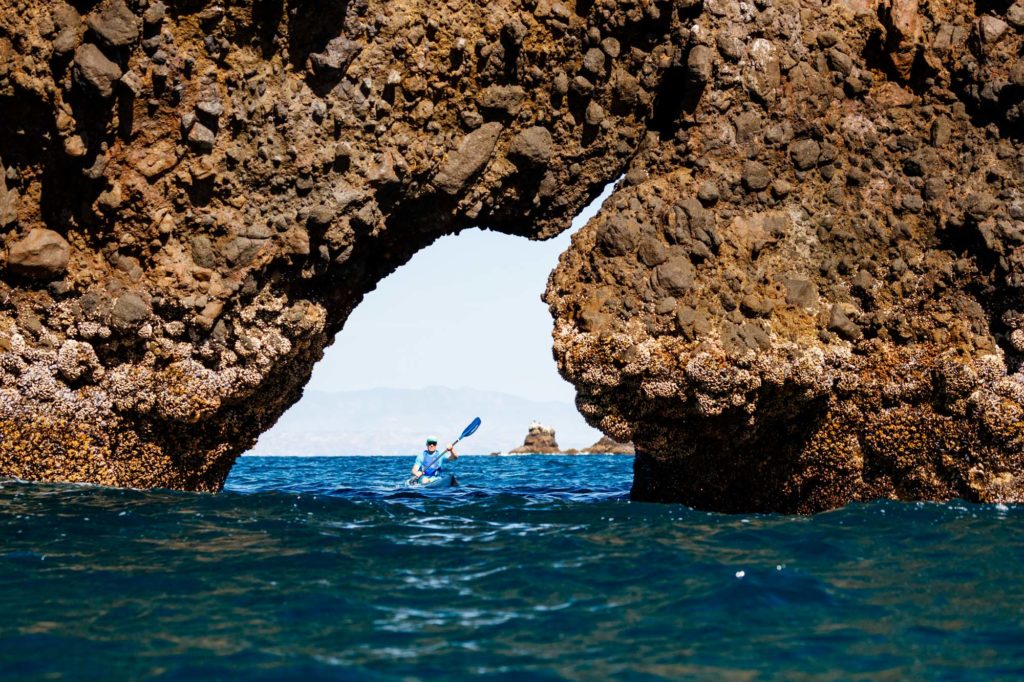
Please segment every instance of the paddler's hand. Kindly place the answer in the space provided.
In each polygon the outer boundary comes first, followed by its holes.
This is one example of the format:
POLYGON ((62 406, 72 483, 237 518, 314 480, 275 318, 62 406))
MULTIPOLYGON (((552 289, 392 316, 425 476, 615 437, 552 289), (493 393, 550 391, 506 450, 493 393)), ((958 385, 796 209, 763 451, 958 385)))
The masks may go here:
POLYGON ((453 448, 454 448, 454 444, 450 444, 445 450, 451 453, 450 459, 454 460, 458 458, 457 454, 456 453, 453 448))

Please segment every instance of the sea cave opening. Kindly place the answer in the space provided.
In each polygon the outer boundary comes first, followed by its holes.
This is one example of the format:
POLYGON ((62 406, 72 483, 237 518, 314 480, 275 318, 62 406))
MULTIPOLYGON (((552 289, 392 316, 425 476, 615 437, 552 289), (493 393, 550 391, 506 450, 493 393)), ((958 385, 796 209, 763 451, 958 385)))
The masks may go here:
POLYGON ((551 317, 541 298, 549 274, 575 234, 596 212, 614 188, 611 184, 575 218, 570 229, 543 243, 476 228, 440 238, 379 283, 356 309, 314 370, 302 396, 246 455, 308 455, 415 454, 426 433, 440 432, 441 438, 451 438, 468 420, 480 415, 485 425, 466 445, 465 453, 478 454, 507 451, 521 444, 532 420, 555 428, 560 448, 585 448, 600 439, 601 433, 587 424, 574 406, 575 388, 559 376, 551 351, 551 317))

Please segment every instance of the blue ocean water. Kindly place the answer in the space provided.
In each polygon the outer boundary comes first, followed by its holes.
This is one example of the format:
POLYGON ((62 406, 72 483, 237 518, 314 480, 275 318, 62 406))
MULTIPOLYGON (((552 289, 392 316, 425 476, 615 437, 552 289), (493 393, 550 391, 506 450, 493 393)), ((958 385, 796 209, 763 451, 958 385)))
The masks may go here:
POLYGON ((412 457, 241 458, 221 495, 2 482, 0 491, 0 679, 370 679, 490 679, 983 680, 1024 678, 1024 507, 999 505, 871 503, 810 517, 724 515, 628 501, 632 457, 462 457, 457 464, 460 488, 425 493, 403 488, 412 457))

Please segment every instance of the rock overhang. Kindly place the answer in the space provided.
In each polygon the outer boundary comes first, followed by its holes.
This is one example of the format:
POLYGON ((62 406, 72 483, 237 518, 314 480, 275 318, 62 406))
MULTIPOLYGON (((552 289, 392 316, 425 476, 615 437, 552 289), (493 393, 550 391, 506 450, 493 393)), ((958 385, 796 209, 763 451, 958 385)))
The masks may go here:
POLYGON ((638 446, 634 496, 725 510, 813 511, 869 497, 1020 499, 1021 473, 1018 300, 1022 157, 1019 6, 976 13, 971 3, 851 2, 812 7, 796 2, 454 2, 437 7, 418 2, 171 4, 105 0, 93 6, 27 2, 0 18, 0 109, 20 132, 4 143, 0 214, 6 245, 0 324, 0 473, 26 478, 212 490, 220 487, 233 460, 298 397, 313 365, 368 289, 436 237, 476 224, 531 238, 553 237, 608 182, 626 173, 616 192, 563 256, 547 288, 560 371, 577 386, 581 413, 610 436, 638 446))
POLYGON ((454 3, 440 7, 418 2, 355 2, 326 6, 313 2, 167 4, 133 0, 104 0, 95 4, 23 3, 0 18, 0 109, 16 134, 1 147, 0 214, 5 232, 3 274, 0 472, 21 478, 199 489, 219 489, 232 461, 300 395, 311 368, 367 290, 437 237, 477 225, 533 238, 553 237, 614 177, 644 138, 650 98, 665 66, 651 48, 672 45, 670 3, 576 8, 559 3, 454 3), (583 48, 631 26, 633 49, 592 54, 583 70, 583 48), (597 75, 602 71, 645 74, 646 86, 634 83, 626 100, 597 75), (591 101, 618 112, 598 126, 585 123, 582 112, 591 101))
POLYGON ((638 452, 633 494, 636 499, 675 501, 726 511, 811 512, 872 498, 1018 500, 1022 495, 1021 404, 1018 250, 1024 165, 1019 127, 1021 91, 1007 87, 1022 41, 967 5, 941 8, 929 3, 845 3, 795 12, 796 4, 758 4, 756 10, 727 2, 709 4, 691 27, 690 80, 705 85, 679 137, 639 151, 625 183, 579 236, 552 276, 546 295, 556 322, 555 351, 562 374, 577 386, 580 411, 613 438, 635 440, 638 452))

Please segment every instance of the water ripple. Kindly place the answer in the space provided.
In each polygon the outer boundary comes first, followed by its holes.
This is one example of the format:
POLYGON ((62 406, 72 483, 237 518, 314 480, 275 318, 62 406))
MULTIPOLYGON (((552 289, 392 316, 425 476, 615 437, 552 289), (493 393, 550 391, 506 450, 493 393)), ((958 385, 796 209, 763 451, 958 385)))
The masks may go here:
POLYGON ((1020 506, 873 502, 811 517, 708 514, 678 506, 629 503, 631 459, 610 457, 460 458, 458 489, 424 492, 402 487, 410 462, 398 458, 361 458, 244 458, 232 474, 226 493, 215 495, 2 482, 0 526, 0 677, 7 679, 274 679, 291 678, 375 680, 478 677, 497 679, 1020 679, 1024 674, 1024 523, 1020 506))

